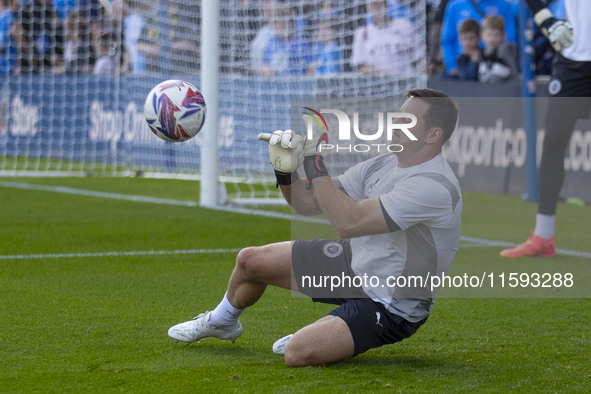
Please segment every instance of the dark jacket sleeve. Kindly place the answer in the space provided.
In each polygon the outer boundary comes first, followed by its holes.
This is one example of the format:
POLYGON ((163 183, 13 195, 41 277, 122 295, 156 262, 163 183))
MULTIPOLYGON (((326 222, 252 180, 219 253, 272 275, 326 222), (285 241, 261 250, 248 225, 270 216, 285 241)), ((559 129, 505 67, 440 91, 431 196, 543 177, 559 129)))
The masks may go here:
POLYGON ((468 81, 470 80, 474 81, 478 79, 478 73, 479 63, 471 61, 469 57, 464 54, 460 54, 457 59, 457 67, 458 73, 457 75, 459 80, 464 80, 468 81))
POLYGON ((498 49, 498 56, 505 64, 505 65, 511 69, 511 75, 506 80, 511 80, 517 77, 519 72, 519 53, 517 47, 513 44, 508 42, 504 42, 498 49))

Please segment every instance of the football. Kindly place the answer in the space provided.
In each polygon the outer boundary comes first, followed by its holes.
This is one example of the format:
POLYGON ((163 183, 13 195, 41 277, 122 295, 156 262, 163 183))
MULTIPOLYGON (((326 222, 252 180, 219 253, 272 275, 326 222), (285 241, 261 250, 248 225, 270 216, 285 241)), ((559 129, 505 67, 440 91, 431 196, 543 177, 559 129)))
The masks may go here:
POLYGON ((147 96, 144 107, 144 115, 149 127, 155 135, 166 141, 177 142, 188 140, 198 134, 204 123, 206 115, 206 106, 204 98, 200 91, 191 83, 180 80, 167 80, 156 85, 147 96))

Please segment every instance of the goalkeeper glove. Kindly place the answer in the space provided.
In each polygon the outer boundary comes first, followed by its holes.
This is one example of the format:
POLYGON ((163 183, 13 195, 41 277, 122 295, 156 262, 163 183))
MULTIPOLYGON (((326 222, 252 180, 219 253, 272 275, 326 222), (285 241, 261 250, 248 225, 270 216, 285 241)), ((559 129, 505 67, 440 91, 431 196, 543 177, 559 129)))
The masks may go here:
POLYGON ((571 25, 568 21, 554 18, 553 15, 546 7, 535 14, 534 19, 537 25, 541 28, 542 32, 549 40, 553 48, 558 52, 565 48, 569 47, 573 42, 573 29, 571 25))
POLYGON ((298 179, 297 169, 303 161, 303 138, 295 134, 290 130, 275 130, 272 134, 266 133, 260 133, 257 139, 267 141, 269 145, 270 162, 274 169, 277 181, 277 185, 290 185, 298 179))
POLYGON ((328 152, 329 143, 328 132, 317 123, 310 120, 305 117, 308 131, 303 147, 304 163, 304 169, 309 182, 308 187, 310 187, 312 179, 323 176, 330 176, 323 161, 328 152))

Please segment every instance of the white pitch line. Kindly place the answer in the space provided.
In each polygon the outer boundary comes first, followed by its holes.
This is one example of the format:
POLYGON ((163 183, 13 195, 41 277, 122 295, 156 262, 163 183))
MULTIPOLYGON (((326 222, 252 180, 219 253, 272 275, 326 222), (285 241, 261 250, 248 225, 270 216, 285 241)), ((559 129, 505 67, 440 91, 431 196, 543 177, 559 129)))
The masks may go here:
POLYGON ((242 248, 230 248, 228 249, 199 249, 177 250, 162 250, 140 251, 121 251, 107 252, 85 253, 61 253, 55 254, 9 255, 0 255, 0 260, 40 259, 61 258, 94 257, 134 256, 172 255, 191 254, 229 253, 234 253, 239 252, 242 248))
POLYGON ((234 213, 239 213, 243 214, 260 216, 265 217, 269 217, 278 219, 291 220, 302 222, 316 223, 330 225, 330 223, 327 219, 311 217, 307 217, 274 211, 270 211, 257 209, 251 209, 233 206, 217 206, 215 207, 207 207, 210 209, 234 213))
POLYGON ((474 246, 491 247, 511 247, 516 246, 516 244, 502 241, 497 241, 477 238, 466 236, 461 236, 461 241, 468 242, 474 246))
POLYGON ((198 203, 191 201, 187 201, 171 199, 157 198, 143 196, 131 195, 117 193, 103 192, 65 187, 41 185, 26 183, 0 181, 0 187, 6 187, 31 190, 46 191, 85 196, 106 198, 138 202, 153 203, 159 204, 192 207, 198 206, 198 203))
MULTIPOLYGON (((34 190, 46 191, 105 198, 170 205, 193 207, 199 206, 197 202, 170 199, 156 198, 124 194, 93 191, 89 190, 55 186, 49 186, 25 183, 0 181, 0 187, 7 187, 34 190)), ((319 218, 312 218, 278 212, 254 209, 250 209, 232 206, 217 206, 204 208, 214 210, 280 219, 325 224, 329 224, 328 220, 319 218)), ((461 241, 470 243, 469 247, 512 247, 518 244, 508 242, 484 239, 466 236, 462 236, 461 241)), ((591 253, 564 249, 556 249, 556 254, 578 257, 591 258, 591 253)))
MULTIPOLYGON (((5 187, 22 189, 63 193, 70 194, 113 199, 140 202, 170 205, 192 207, 196 207, 200 205, 195 202, 171 199, 155 198, 143 196, 104 192, 66 187, 41 185, 35 184, 15 182, 0 181, 0 187, 5 187)), ((267 217, 290 220, 315 223, 328 224, 330 223, 325 219, 305 217, 278 212, 227 206, 218 206, 216 207, 207 207, 207 209, 267 217)))
MULTIPOLYGON (((465 236, 461 236, 461 241, 471 242, 467 247, 513 247, 517 245, 516 243, 512 243, 508 242, 483 239, 465 236)), ((556 253, 558 254, 570 256, 587 258, 591 258, 591 253, 564 249, 556 249, 556 253)))

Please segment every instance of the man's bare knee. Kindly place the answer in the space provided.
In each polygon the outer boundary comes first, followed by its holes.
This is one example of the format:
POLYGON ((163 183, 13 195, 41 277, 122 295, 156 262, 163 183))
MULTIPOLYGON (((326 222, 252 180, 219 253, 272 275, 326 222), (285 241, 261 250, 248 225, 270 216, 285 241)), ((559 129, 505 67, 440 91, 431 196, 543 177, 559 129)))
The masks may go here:
POLYGON ((247 277, 253 276, 257 272, 258 268, 258 260, 259 248, 255 247, 248 247, 241 250, 238 254, 236 258, 236 267, 241 273, 247 277))
POLYGON ((287 344, 284 355, 286 364, 294 367, 325 364, 341 361, 354 355, 354 341, 346 322, 339 317, 328 315, 309 325, 296 332, 287 344))
POLYGON ((278 243, 263 246, 249 247, 243 249, 237 254, 235 268, 232 275, 235 280, 262 284, 273 285, 284 288, 290 288, 291 278, 291 250, 289 242, 278 243))
POLYGON ((286 347, 284 357, 287 365, 293 367, 299 367, 312 365, 316 365, 313 350, 306 344, 299 340, 299 336, 293 335, 295 336, 291 338, 286 347))

